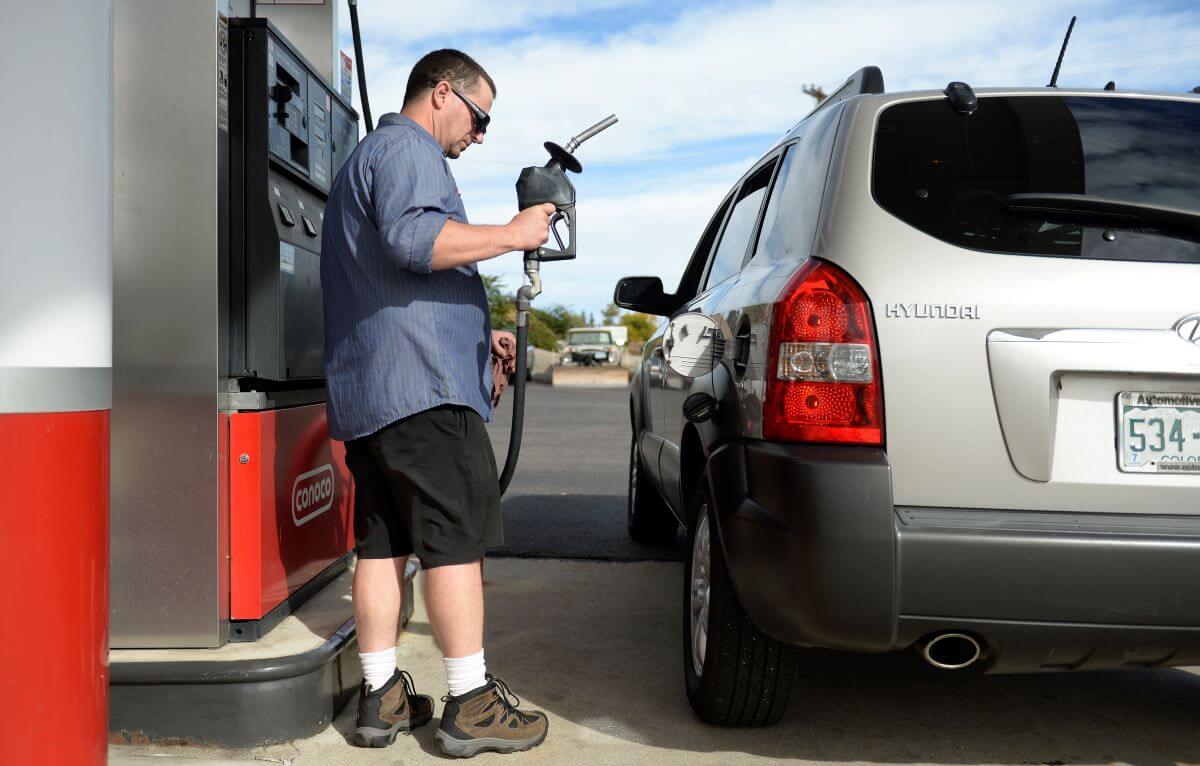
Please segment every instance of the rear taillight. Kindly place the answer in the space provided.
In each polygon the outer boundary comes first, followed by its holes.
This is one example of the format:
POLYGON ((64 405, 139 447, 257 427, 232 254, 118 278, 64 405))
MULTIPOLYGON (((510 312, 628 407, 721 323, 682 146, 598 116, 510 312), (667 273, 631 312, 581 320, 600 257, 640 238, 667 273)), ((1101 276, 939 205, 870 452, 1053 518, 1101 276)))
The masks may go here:
POLYGON ((834 265, 811 259, 792 277, 773 307, 763 426, 764 439, 880 446, 883 442, 883 419, 878 350, 873 330, 871 310, 865 294, 851 278, 834 265))

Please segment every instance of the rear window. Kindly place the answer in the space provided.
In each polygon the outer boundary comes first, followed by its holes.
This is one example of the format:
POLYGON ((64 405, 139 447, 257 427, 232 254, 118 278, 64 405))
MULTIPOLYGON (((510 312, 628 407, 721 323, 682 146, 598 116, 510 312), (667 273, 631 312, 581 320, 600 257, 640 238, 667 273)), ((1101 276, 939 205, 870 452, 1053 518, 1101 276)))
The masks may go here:
POLYGON ((569 342, 576 345, 593 344, 611 344, 612 342, 610 334, 606 332, 600 332, 582 332, 569 334, 569 342))
POLYGON ((922 231, 950 244, 982 251, 1035 255, 1125 260, 1200 262, 1200 237, 1196 228, 1172 227, 1108 218, 1071 220, 1071 215, 1013 211, 1005 198, 1014 193, 1071 194, 1200 212, 1200 102, 1081 96, 980 97, 978 110, 970 116, 956 113, 946 100, 899 103, 882 111, 877 128, 872 187, 875 200, 891 214, 922 231))

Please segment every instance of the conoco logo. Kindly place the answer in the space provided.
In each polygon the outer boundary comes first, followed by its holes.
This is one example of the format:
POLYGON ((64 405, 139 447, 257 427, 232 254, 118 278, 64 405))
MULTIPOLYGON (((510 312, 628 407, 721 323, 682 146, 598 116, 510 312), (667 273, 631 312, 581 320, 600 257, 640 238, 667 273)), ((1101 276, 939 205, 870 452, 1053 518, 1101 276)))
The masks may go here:
POLYGON ((331 465, 327 464, 321 467, 300 475, 294 482, 292 493, 292 515, 296 527, 305 524, 331 508, 333 503, 335 488, 335 475, 331 465))

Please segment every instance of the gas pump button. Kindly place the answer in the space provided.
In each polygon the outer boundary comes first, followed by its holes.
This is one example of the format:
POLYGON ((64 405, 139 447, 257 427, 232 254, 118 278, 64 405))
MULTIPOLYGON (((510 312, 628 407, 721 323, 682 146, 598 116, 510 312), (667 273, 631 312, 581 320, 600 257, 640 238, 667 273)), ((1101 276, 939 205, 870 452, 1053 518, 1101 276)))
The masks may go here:
POLYGON ((315 238, 318 233, 316 228, 312 221, 307 216, 301 215, 304 230, 307 235, 315 238))
POLYGON ((278 208, 281 220, 287 227, 295 227, 295 221, 289 208, 281 203, 277 203, 278 208))

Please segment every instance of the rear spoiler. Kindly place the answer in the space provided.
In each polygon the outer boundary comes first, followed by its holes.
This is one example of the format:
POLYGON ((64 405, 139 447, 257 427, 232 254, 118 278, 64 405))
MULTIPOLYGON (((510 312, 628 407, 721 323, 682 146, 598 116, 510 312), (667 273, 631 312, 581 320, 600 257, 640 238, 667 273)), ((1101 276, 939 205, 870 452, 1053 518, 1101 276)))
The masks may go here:
POLYGON ((825 108, 859 95, 870 94, 880 94, 885 93, 882 72, 878 67, 868 66, 860 69, 850 76, 847 81, 826 98, 796 124, 789 129, 785 136, 810 117, 825 108))
POLYGON ((881 94, 885 92, 882 72, 877 66, 868 66, 860 69, 850 76, 847 81, 817 106, 813 113, 822 109, 856 96, 866 94, 881 94))

